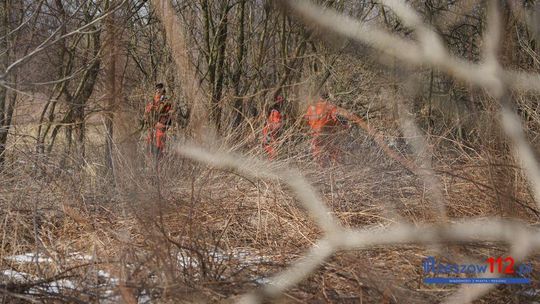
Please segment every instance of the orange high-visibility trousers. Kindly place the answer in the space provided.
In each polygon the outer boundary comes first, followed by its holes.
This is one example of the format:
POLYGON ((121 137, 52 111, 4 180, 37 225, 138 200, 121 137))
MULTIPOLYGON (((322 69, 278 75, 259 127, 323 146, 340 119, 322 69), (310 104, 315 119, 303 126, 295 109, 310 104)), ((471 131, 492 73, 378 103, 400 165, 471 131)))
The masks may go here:
POLYGON ((262 142, 264 150, 266 151, 270 160, 273 160, 277 154, 277 139, 275 134, 276 133, 271 130, 271 126, 268 125, 264 127, 262 132, 263 134, 262 142))
POLYGON ((166 138, 166 130, 165 125, 159 122, 158 122, 153 129, 150 130, 147 138, 147 142, 150 148, 150 152, 157 155, 157 156, 161 156, 165 148, 166 138))
POLYGON ((165 129, 165 125, 161 123, 158 122, 156 125, 156 138, 155 143, 157 148, 161 150, 162 150, 165 148, 166 136, 165 129))
POLYGON ((266 126, 263 128, 262 133, 263 137, 262 141, 264 149, 268 155, 270 160, 274 159, 277 153, 277 140, 278 134, 282 126, 282 117, 281 113, 277 110, 273 109, 270 113, 268 117, 266 126))
POLYGON ((276 149, 274 143, 270 143, 272 144, 266 144, 264 145, 264 149, 268 155, 269 160, 274 160, 277 154, 276 149))

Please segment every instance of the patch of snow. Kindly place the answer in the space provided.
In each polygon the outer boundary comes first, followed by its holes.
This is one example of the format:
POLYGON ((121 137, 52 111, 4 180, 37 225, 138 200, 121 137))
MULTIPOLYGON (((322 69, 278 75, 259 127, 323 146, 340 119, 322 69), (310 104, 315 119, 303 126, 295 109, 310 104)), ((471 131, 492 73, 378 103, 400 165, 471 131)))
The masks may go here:
POLYGON ((111 275, 111 274, 103 270, 98 270, 97 274, 98 276, 103 278, 108 282, 112 284, 117 284, 119 280, 111 275))
POLYGON ((5 259, 20 263, 36 263, 34 262, 41 263, 50 263, 54 261, 51 258, 41 255, 33 253, 25 253, 25 254, 10 256, 5 258, 5 259))
MULTIPOLYGON (((268 256, 261 255, 258 251, 247 248, 236 248, 229 250, 225 250, 219 249, 206 251, 204 258, 216 263, 231 262, 239 267, 243 267, 247 268, 254 267, 262 263, 271 262, 272 258, 268 256)), ((120 280, 101 268, 93 275, 97 275, 99 283, 95 287, 100 289, 104 297, 102 303, 116 303, 121 300, 116 290, 120 280)), ((59 280, 31 288, 27 292, 32 295, 43 294, 44 292, 60 294, 72 290, 76 290, 81 287, 78 282, 72 281, 65 279, 59 280)), ((22 264, 25 263, 50 263, 55 262, 51 258, 35 253, 24 253, 24 254, 9 256, 4 259, 22 264)), ((194 268, 199 267, 200 263, 199 257, 188 251, 181 251, 176 256, 179 266, 186 268, 194 268)), ((42 279, 31 274, 10 270, 2 270, 0 274, 11 280, 19 282, 36 282, 42 279)), ((79 252, 73 252, 66 255, 66 261, 91 261, 96 258, 91 255, 86 254, 79 252)), ((138 303, 143 304, 150 304, 152 299, 151 295, 146 291, 142 291, 138 298, 138 303)), ((271 279, 259 276, 251 276, 253 282, 260 285, 271 284, 271 279)), ((225 279, 225 274, 222 274, 222 278, 225 279)))
MULTIPOLYGON (((74 290, 76 287, 72 281, 64 279, 54 281, 29 289, 28 292, 30 294, 42 294, 43 292, 52 293, 60 293, 66 289, 70 289, 74 290)), ((30 274, 22 272, 11 270, 2 270, 0 274, 6 276, 11 280, 17 282, 23 283, 39 281, 40 278, 30 274)))
POLYGON ((49 293, 60 293, 64 291, 62 290, 68 289, 75 290, 76 288, 75 284, 72 281, 64 279, 54 281, 50 283, 45 285, 42 289, 48 292, 49 293))
POLYGON ((271 282, 272 281, 268 278, 262 277, 257 277, 259 278, 255 278, 254 281, 256 283, 262 285, 270 284, 271 282))
MULTIPOLYGON (((235 248, 229 251, 226 251, 219 249, 207 252, 204 258, 209 260, 214 263, 235 262, 238 266, 247 268, 252 266, 256 266, 263 263, 267 263, 272 261, 271 257, 262 255, 255 251, 247 248, 235 248)), ((194 255, 190 252, 182 251, 177 254, 177 260, 180 267, 187 268, 197 268, 200 264, 199 257, 194 255)))
POLYGON ((177 256, 178 262, 181 267, 187 268, 192 267, 197 267, 199 266, 199 262, 195 259, 190 256, 185 252, 180 252, 177 256))
POLYGON ((145 294, 141 295, 138 299, 138 304, 150 304, 151 302, 151 297, 149 295, 145 294))
POLYGON ((252 250, 245 248, 235 248, 229 252, 224 252, 220 250, 216 250, 216 251, 212 253, 215 262, 220 262, 234 260, 238 260, 241 266, 250 266, 271 261, 271 257, 260 255, 252 250))
POLYGON ((78 252, 72 252, 74 253, 70 253, 69 256, 70 259, 79 260, 89 261, 93 259, 93 256, 89 255, 82 254, 78 252))
POLYGON ((20 272, 12 270, 3 270, 0 274, 5 276, 9 278, 8 279, 19 282, 23 282, 28 280, 30 279, 34 279, 34 276, 30 274, 22 272, 20 272))

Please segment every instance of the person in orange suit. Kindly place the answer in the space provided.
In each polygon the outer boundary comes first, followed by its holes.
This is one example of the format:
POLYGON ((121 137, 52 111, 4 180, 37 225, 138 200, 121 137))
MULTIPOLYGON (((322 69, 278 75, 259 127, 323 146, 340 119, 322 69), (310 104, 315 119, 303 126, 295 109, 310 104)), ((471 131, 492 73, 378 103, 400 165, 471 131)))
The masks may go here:
POLYGON ((166 132, 171 123, 172 106, 171 104, 165 95, 166 92, 163 83, 156 84, 154 97, 152 102, 148 103, 145 108, 145 122, 149 127, 149 134, 148 132, 147 140, 151 153, 157 157, 158 159, 162 157, 165 148, 166 136, 166 132))
POLYGON ((285 99, 281 95, 277 95, 275 99, 274 105, 269 109, 267 118, 267 122, 262 131, 262 141, 263 147, 267 154, 270 160, 272 160, 276 157, 277 153, 278 139, 280 133, 283 127, 284 114, 283 113, 283 107, 285 99))
POLYGON ((334 142, 337 132, 349 127, 348 119, 349 113, 328 101, 328 93, 322 93, 316 103, 309 105, 305 117, 310 128, 311 143, 311 152, 314 159, 321 164, 325 160, 329 157, 336 163, 339 155, 339 147, 336 146, 334 142))

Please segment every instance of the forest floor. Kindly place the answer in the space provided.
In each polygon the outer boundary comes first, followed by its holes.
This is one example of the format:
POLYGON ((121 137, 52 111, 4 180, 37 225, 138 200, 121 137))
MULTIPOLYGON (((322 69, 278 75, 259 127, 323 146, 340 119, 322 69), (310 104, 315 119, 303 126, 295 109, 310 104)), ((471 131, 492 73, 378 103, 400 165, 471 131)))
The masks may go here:
MULTIPOLYGON (((98 158, 101 147, 97 140, 88 145, 88 155, 95 156, 79 169, 66 170, 59 165, 60 160, 40 158, 30 152, 24 161, 19 157, 10 160, 11 168, 0 183, 0 221, 2 236, 0 251, 0 283, 7 291, 2 298, 23 301, 27 298, 56 301, 115 303, 121 300, 128 303, 209 302, 235 302, 241 294, 260 286, 303 255, 321 237, 321 232, 290 191, 280 182, 247 178, 234 172, 201 165, 174 155, 172 148, 161 164, 159 176, 145 161, 131 173, 121 169, 124 178, 106 176, 98 158)), ((290 303, 437 303, 456 290, 457 286, 423 284, 422 261, 429 255, 450 263, 464 263, 472 258, 482 262, 489 256, 506 256, 508 248, 505 244, 476 243, 472 244, 435 244, 431 247, 409 245, 380 247, 337 253, 306 280, 286 293, 280 301, 290 303)), ((327 205, 346 227, 376 230, 400 222, 416 224, 434 222, 437 218, 423 181, 387 157, 366 137, 343 150, 344 161, 341 165, 323 167, 311 161, 307 141, 294 147, 295 156, 277 161, 299 169, 320 193, 327 205)), ((482 158, 457 154, 453 157, 435 158, 434 168, 440 177, 448 215, 452 223, 467 218, 483 218, 504 213, 535 225, 539 223, 537 215, 518 204, 510 210, 497 202, 497 196, 491 185, 489 167, 482 158)), ((501 285, 476 303, 540 303, 539 275, 535 270, 532 285, 501 285)), ((516 179, 514 196, 522 205, 534 206, 523 180, 516 179)), ((243 154, 261 156, 259 146, 244 149, 243 154)), ((527 258, 535 269, 540 269, 540 255, 527 258)), ((19 141, 20 149, 28 152, 31 142, 19 141)))

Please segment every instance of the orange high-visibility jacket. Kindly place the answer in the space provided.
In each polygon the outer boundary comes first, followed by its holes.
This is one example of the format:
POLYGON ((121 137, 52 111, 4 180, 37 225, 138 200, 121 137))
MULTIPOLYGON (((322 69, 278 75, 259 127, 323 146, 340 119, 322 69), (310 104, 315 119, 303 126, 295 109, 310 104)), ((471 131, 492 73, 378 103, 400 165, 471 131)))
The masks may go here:
POLYGON ((159 92, 154 95, 153 102, 148 103, 145 108, 145 114, 150 113, 153 109, 154 111, 158 109, 162 96, 159 92))
POLYGON ((282 115, 279 110, 273 109, 272 109, 267 119, 267 122, 265 126, 262 131, 263 135, 263 143, 268 144, 269 144, 273 141, 275 141, 277 134, 282 125, 282 115))
POLYGON ((270 128, 273 131, 278 130, 281 125, 282 120, 282 116, 280 112, 278 110, 274 109, 272 109, 268 117, 267 124, 270 128))
POLYGON ((308 123, 312 130, 317 133, 322 131, 324 127, 336 125, 338 121, 337 118, 337 107, 334 105, 324 100, 320 100, 314 105, 310 105, 308 108, 305 116, 308 121, 308 123))
POLYGON ((164 96, 158 93, 155 94, 153 102, 148 103, 145 109, 145 115, 147 120, 150 119, 154 122, 159 122, 166 125, 169 121, 170 117, 169 111, 170 112, 173 106, 168 102, 164 101, 164 96))

